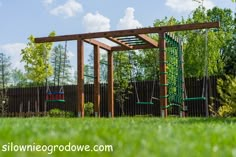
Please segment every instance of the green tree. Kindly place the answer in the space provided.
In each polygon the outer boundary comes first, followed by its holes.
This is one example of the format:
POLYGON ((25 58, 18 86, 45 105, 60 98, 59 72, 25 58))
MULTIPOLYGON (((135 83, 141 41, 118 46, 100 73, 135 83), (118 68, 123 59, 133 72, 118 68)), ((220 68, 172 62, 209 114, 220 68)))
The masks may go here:
POLYGON ((78 75, 76 74, 78 74, 77 71, 74 71, 72 82, 72 84, 77 84, 78 75))
MULTIPOLYGON (((108 71, 107 68, 108 70, 107 63, 107 54, 105 53, 100 53, 100 82, 107 82, 107 75, 108 71)), ((94 76, 94 54, 92 51, 89 56, 88 62, 89 63, 85 65, 84 73, 85 75, 94 76)), ((93 78, 89 77, 85 77, 85 82, 87 83, 91 83, 93 82, 93 78)))
POLYGON ((136 81, 151 80, 156 80, 158 79, 159 71, 159 53, 158 49, 148 49, 144 50, 141 50, 137 53, 133 52, 129 52, 131 57, 130 56, 132 67, 131 72, 132 70, 132 80, 136 81))
POLYGON ((222 55, 220 51, 227 43, 225 42, 232 37, 233 20, 232 15, 232 11, 229 9, 221 9, 216 7, 207 11, 205 8, 199 7, 193 12, 193 16, 188 18, 186 22, 187 23, 201 22, 220 21, 221 26, 218 30, 214 29, 208 30, 207 39, 207 44, 206 41, 206 35, 205 30, 193 31, 188 31, 184 37, 186 42, 184 46, 185 70, 185 76, 190 77, 196 77, 194 76, 200 77, 204 75, 204 71, 202 69, 204 68, 205 62, 204 58, 208 57, 207 58, 208 66, 207 65, 209 75, 213 75, 222 74, 223 72, 224 63, 222 59, 222 55), (206 43, 207 45, 207 57, 205 54, 206 43))
POLYGON ((24 73, 19 69, 16 68, 12 70, 11 76, 14 88, 15 87, 24 87, 28 86, 27 79, 24 73))
MULTIPOLYGON (((27 79, 28 79, 33 83, 36 85, 43 85, 43 83, 48 77, 52 75, 53 71, 52 67, 49 62, 50 53, 53 43, 50 43, 38 44, 34 42, 34 36, 32 35, 28 38, 29 42, 27 43, 27 47, 24 49, 22 49, 21 54, 22 58, 21 61, 26 63, 24 67, 26 72, 27 79)), ((55 36, 55 32, 51 32, 49 36, 55 36)))
POLYGON ((124 108, 125 101, 129 98, 128 95, 131 92, 132 86, 130 83, 131 78, 130 77, 131 70, 132 66, 129 62, 129 57, 127 53, 121 52, 117 52, 119 53, 114 53, 114 60, 115 64, 114 69, 114 84, 115 82, 114 88, 115 92, 116 100, 120 107, 122 112, 122 115, 125 115, 124 108))
POLYGON ((233 35, 232 39, 228 40, 226 45, 225 46, 222 50, 223 54, 222 52, 222 57, 224 61, 225 65, 224 68, 224 72, 229 75, 233 75, 236 76, 236 14, 235 12, 234 27, 233 35))
POLYGON ((59 44, 59 45, 53 48, 52 54, 51 61, 54 73, 53 76, 53 84, 56 85, 62 85, 67 84, 71 82, 71 76, 70 72, 71 68, 70 61, 68 58, 68 56, 66 48, 59 44))
POLYGON ((84 65, 84 82, 87 84, 95 82, 94 81, 94 77, 93 79, 94 74, 94 70, 92 66, 88 65, 84 65))
POLYGON ((10 61, 10 57, 5 55, 4 53, 0 53, 0 84, 1 88, 5 89, 8 85, 10 78, 11 74, 10 73, 11 68, 10 70, 11 65, 10 61))
POLYGON ((107 80, 108 74, 107 76, 108 72, 108 67, 107 54, 102 53, 100 56, 100 82, 107 82, 107 80))
MULTIPOLYGON (((154 26, 161 26, 179 24, 184 24, 200 22, 220 21, 221 25, 220 29, 216 30, 217 29, 212 29, 208 30, 207 41, 208 39, 207 46, 207 56, 205 56, 206 41, 205 43, 206 35, 205 30, 190 31, 176 32, 174 34, 181 39, 183 39, 184 45, 185 72, 185 77, 200 77, 204 75, 204 68, 205 62, 204 57, 207 57, 208 65, 207 67, 209 75, 213 75, 222 74, 223 72, 224 63, 222 59, 222 54, 220 50, 227 45, 227 40, 231 39, 234 25, 232 15, 232 11, 229 9, 221 9, 216 7, 212 9, 207 10, 202 6, 193 11, 193 14, 186 19, 182 18, 180 21, 172 17, 168 18, 167 17, 161 20, 159 19, 155 20, 154 26)), ((158 39, 158 37, 154 37, 154 39, 158 39)))

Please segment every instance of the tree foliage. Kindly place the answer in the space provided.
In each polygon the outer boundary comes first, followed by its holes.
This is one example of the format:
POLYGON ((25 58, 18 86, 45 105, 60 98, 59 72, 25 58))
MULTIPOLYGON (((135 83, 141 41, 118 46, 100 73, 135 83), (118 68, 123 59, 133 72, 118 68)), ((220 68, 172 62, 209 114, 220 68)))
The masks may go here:
MULTIPOLYGON (((43 85, 43 83, 46 79, 47 78, 52 75, 53 72, 52 67, 49 62, 50 52, 51 49, 53 44, 51 43, 38 44, 34 42, 34 36, 32 35, 28 38, 29 42, 27 43, 27 47, 24 49, 22 49, 21 54, 22 57, 21 61, 26 63, 24 67, 26 72, 27 79, 28 79, 35 84, 39 85, 43 85)), ((55 36, 55 32, 51 32, 49 36, 55 36)))
POLYGON ((234 76, 230 76, 226 75, 224 79, 219 79, 217 82, 217 90, 220 96, 220 100, 223 106, 218 111, 221 116, 229 116, 236 115, 236 77, 234 76))
POLYGON ((16 68, 12 70, 11 77, 13 82, 12 86, 17 87, 24 87, 28 86, 27 79, 24 73, 19 69, 16 68))
MULTIPOLYGON (((216 7, 212 9, 207 10, 202 7, 200 7, 193 11, 192 15, 185 19, 178 20, 173 17, 167 18, 167 17, 161 20, 159 19, 155 20, 154 26, 161 26, 181 24, 186 24, 200 22, 205 22, 220 21, 221 25, 219 29, 209 29, 207 35, 206 39, 206 30, 187 31, 179 32, 175 32, 175 36, 176 36, 183 40, 184 44, 184 50, 185 72, 185 77, 200 77, 205 75, 204 68, 205 70, 205 63, 207 63, 207 68, 209 75, 215 75, 222 74, 225 62, 222 59, 222 50, 228 43, 226 42, 232 38, 233 27, 234 25, 232 14, 232 11, 229 9, 221 9, 216 7), (205 58, 207 58, 207 62, 205 62, 205 58), (207 52, 206 50, 207 45, 207 52)), ((154 39, 158 39, 158 37, 153 37, 154 39)))
POLYGON ((236 76, 236 14, 235 12, 234 27, 233 34, 232 38, 227 41, 225 46, 222 50, 222 57, 225 64, 224 68, 224 72, 229 75, 233 75, 236 76))
POLYGON ((207 58, 208 68, 207 66, 209 75, 213 75, 222 74, 224 65, 222 58, 222 55, 220 51, 226 44, 227 39, 230 39, 232 35, 232 28, 233 24, 232 11, 229 9, 221 9, 216 7, 212 9, 208 10, 201 7, 196 9, 193 13, 193 17, 187 19, 187 23, 201 22, 205 22, 220 21, 221 25, 219 29, 210 29, 206 35, 206 30, 194 31, 188 32, 185 36, 186 43, 184 47, 185 69, 185 74, 187 77, 202 76, 204 75, 204 71, 202 69, 204 68, 205 62, 204 58, 207 58), (207 45, 207 50, 205 49, 207 45), (206 37, 207 34, 207 39, 206 37))
POLYGON ((152 80, 156 80, 158 79, 159 69, 159 51, 156 49, 148 49, 144 50, 140 50, 139 52, 131 52, 133 51, 128 52, 130 56, 130 62, 132 66, 131 71, 131 78, 133 81, 152 80))
MULTIPOLYGON (((103 53, 103 51, 101 51, 100 56, 100 82, 105 82, 103 83, 107 82, 108 65, 107 60, 107 53, 103 53)), ((84 71, 84 73, 85 75, 94 76, 94 52, 91 52, 89 56, 88 63, 89 64, 85 64, 84 71)), ((88 83, 92 83, 94 79, 91 77, 85 77, 85 82, 88 83)))
POLYGON ((5 55, 4 53, 0 53, 0 84, 1 88, 5 89, 7 86, 10 80, 11 74, 10 72, 11 68, 10 70, 11 65, 10 61, 10 57, 5 55))
POLYGON ((115 85, 114 88, 115 92, 116 100, 120 107, 122 111, 122 115, 126 114, 125 113, 124 110, 124 106, 125 102, 128 98, 128 94, 131 92, 132 86, 130 83, 131 79, 130 77, 131 75, 131 69, 132 67, 129 61, 129 57, 127 53, 121 52, 117 52, 119 53, 114 53, 114 60, 115 64, 114 69, 114 81, 115 85))
POLYGON ((68 56, 66 48, 59 44, 58 46, 54 47, 53 51, 52 52, 51 62, 53 69, 53 85, 62 85, 70 83, 72 81, 70 71, 71 68, 70 61, 68 58, 68 56))

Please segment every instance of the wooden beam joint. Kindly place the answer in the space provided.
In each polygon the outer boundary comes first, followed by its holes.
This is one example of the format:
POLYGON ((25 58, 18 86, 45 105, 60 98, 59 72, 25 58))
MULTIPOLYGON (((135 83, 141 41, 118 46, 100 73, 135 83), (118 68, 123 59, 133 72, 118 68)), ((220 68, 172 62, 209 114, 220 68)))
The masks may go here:
POLYGON ((131 46, 127 44, 124 42, 120 41, 117 39, 113 37, 107 37, 107 39, 121 46, 122 47, 124 47, 130 49, 130 50, 133 49, 133 46, 131 46))
POLYGON ((137 37, 142 40, 143 40, 152 46, 157 47, 158 47, 158 42, 156 41, 144 34, 139 34, 135 36, 137 37))

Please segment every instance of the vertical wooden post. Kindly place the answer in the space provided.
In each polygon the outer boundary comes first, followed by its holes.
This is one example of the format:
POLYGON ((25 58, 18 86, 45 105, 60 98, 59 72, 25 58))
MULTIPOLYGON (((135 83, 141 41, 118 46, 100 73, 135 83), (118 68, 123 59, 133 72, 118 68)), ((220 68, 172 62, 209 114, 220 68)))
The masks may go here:
POLYGON ((206 97, 205 101, 205 105, 206 117, 209 117, 209 110, 208 106, 209 108, 208 104, 209 100, 208 102, 208 83, 209 85, 208 81, 209 83, 208 70, 208 61, 207 61, 209 57, 208 48, 208 31, 206 28, 205 37, 205 57, 206 57, 205 59, 206 69, 204 69, 206 73, 206 77, 205 75, 206 78, 204 87, 205 89, 205 99, 206 97))
POLYGON ((112 117, 114 117, 114 97, 113 82, 113 53, 112 51, 108 51, 108 113, 109 115, 107 116, 112 117))
POLYGON ((164 37, 165 37, 165 33, 163 32, 161 33, 159 33, 159 41, 160 65, 160 100, 161 112, 161 116, 166 117, 167 117, 167 109, 168 101, 167 88, 168 84, 167 80, 167 76, 166 63, 167 65, 166 58, 166 45, 164 37))
POLYGON ((84 117, 84 45, 82 40, 77 40, 77 64, 78 78, 77 82, 78 98, 78 117, 84 117))
POLYGON ((100 50, 99 52, 100 48, 98 45, 94 45, 94 105, 95 113, 95 117, 100 117, 100 50))
POLYGON ((182 92, 181 90, 182 94, 182 117, 185 117, 186 115, 187 108, 186 108, 184 100, 185 98, 185 89, 186 91, 185 87, 185 83, 184 68, 184 58, 183 49, 183 45, 182 41, 179 40, 180 49, 181 53, 180 60, 181 64, 181 68, 180 71, 181 69, 182 79, 182 92))

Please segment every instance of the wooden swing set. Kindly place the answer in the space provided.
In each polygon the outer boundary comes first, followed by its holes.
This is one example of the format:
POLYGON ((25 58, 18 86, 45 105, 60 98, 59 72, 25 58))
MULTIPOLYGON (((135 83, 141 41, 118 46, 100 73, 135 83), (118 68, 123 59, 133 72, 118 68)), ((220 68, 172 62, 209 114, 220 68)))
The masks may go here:
MULTIPOLYGON (((94 106, 96 116, 100 117, 100 60, 99 62, 100 54, 100 49, 105 49, 108 53, 108 98, 108 109, 109 117, 114 117, 114 101, 113 78, 113 51, 124 51, 131 50, 144 49, 159 48, 160 84, 167 85, 167 75, 166 58, 167 60, 166 51, 165 33, 169 32, 182 31, 201 29, 215 28, 219 28, 219 22, 209 22, 207 23, 199 23, 178 25, 155 27, 143 28, 123 30, 112 31, 91 33, 79 34, 66 35, 51 37, 45 37, 35 38, 35 43, 55 42, 64 41, 69 41, 73 40, 77 41, 77 59, 78 83, 77 87, 78 91, 78 117, 84 117, 84 42, 88 43, 94 46, 94 106), (111 46, 103 42, 97 40, 97 38, 104 38, 109 40, 118 45, 116 46, 111 46), (158 42, 149 37, 148 34, 158 34, 159 36, 158 42)), ((164 117, 167 117, 167 111, 168 101, 167 96, 168 90, 167 86, 160 86, 160 101, 162 112, 164 117)), ((182 108, 184 108, 184 101, 182 104, 182 108)), ((184 87, 184 81, 183 84, 184 87)))

